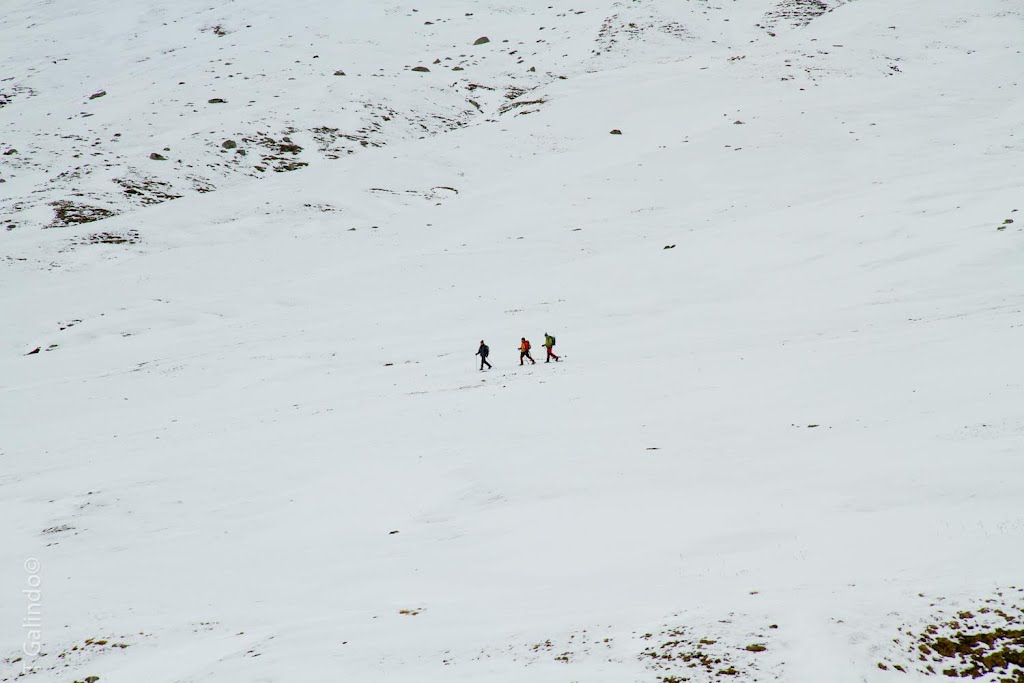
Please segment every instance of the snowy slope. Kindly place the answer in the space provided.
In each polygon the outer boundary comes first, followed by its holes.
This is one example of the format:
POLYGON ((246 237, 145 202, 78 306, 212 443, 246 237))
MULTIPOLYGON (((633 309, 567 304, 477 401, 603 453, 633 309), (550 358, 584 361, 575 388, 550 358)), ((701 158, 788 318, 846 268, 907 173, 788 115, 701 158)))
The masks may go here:
POLYGON ((1019 679, 1024 593, 1022 221, 1023 13, 1015 1, 692 2, 590 2, 571 9, 536 3, 231 3, 218 8, 109 1, 72 7, 19 0, 3 8, 4 96, 1 161, 4 259, 0 277, 0 366, 1 680, 202 681, 917 681, 979 664, 981 680, 1019 679), (515 348, 524 334, 539 348, 543 331, 555 333, 564 363, 519 367, 515 348), (62 200, 118 214, 100 221, 56 227, 62 200), (134 177, 182 198, 143 205, 117 179, 134 177), (491 345, 494 371, 479 373, 473 354, 481 337, 491 345), (970 656, 972 632, 992 644, 970 656), (338 129, 321 147, 315 129, 338 129), (275 174, 273 163, 310 164, 275 174), (302 151, 279 151, 286 134, 302 151))

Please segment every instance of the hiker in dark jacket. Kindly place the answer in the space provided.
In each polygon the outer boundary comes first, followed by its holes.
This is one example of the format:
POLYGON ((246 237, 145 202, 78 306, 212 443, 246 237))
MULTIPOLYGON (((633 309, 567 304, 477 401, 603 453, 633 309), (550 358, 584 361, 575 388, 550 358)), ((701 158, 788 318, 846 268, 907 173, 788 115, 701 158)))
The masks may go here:
POLYGON ((488 369, 492 368, 491 364, 486 360, 489 355, 489 347, 485 344, 484 340, 481 340, 479 349, 475 355, 480 356, 481 362, 480 370, 482 371, 484 369, 484 365, 486 365, 488 369))

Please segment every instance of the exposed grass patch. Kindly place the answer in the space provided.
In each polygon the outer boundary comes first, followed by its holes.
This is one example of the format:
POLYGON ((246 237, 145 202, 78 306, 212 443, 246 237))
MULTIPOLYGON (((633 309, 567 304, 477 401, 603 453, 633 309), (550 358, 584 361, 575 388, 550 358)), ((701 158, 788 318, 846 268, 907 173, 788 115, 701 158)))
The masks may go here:
POLYGON ((941 675, 952 678, 968 678, 985 683, 1024 683, 1024 589, 1012 587, 998 592, 992 597, 976 601, 971 610, 959 609, 952 611, 938 610, 930 620, 916 627, 904 626, 899 631, 910 639, 898 638, 893 641, 906 650, 877 664, 884 671, 890 668, 906 673, 913 672, 925 675, 941 675))

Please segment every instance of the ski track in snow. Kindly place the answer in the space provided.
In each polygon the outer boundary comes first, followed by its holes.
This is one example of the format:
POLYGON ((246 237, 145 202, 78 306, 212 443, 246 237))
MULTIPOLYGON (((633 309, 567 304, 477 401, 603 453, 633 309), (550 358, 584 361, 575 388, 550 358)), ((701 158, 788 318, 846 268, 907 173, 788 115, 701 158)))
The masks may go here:
POLYGON ((13 0, 0 19, 0 366, 0 681, 518 681, 880 683, 976 670, 978 681, 1024 680, 1024 669, 991 658, 1024 621, 1023 341, 1023 12, 1011 0, 673 2, 592 0, 570 7, 533 2, 372 3, 260 0, 218 6, 106 0, 78 5, 13 0), (565 363, 543 364, 543 332, 556 334, 565 363), (989 639, 980 660, 952 645, 959 638, 989 639), (518 338, 533 340, 537 365, 518 366, 518 338), (475 351, 483 337, 495 368, 481 373, 475 351))

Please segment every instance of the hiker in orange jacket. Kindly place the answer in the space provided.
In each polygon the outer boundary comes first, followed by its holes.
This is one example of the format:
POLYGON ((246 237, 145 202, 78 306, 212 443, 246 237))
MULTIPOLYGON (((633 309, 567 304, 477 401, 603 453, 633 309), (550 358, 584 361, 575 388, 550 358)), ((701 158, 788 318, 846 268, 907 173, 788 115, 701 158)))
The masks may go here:
POLYGON ((520 352, 520 366, 524 364, 524 359, 529 359, 533 365, 535 361, 530 354, 531 344, 525 337, 523 337, 519 348, 520 352))

